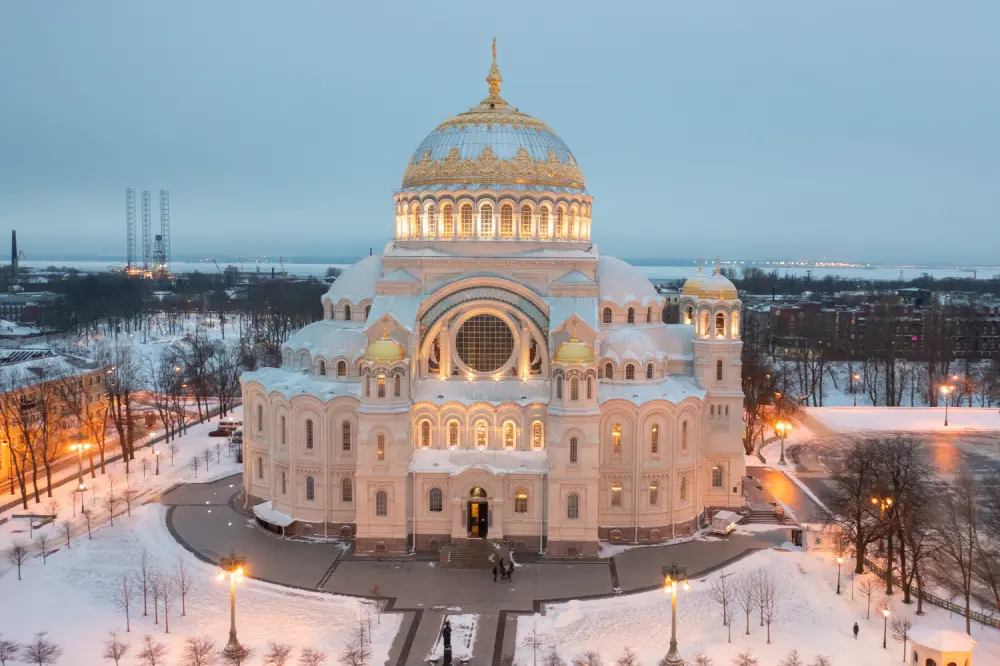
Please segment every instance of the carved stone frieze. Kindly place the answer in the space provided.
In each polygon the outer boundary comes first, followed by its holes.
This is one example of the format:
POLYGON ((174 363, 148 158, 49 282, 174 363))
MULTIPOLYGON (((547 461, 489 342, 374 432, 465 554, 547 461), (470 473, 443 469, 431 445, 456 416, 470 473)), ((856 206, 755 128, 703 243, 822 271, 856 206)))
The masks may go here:
POLYGON ((462 159, 457 148, 452 148, 441 161, 432 160, 428 151, 410 163, 405 172, 402 184, 404 188, 445 182, 450 183, 499 183, 504 182, 547 185, 583 189, 584 185, 583 173, 571 155, 568 162, 561 162, 550 148, 546 160, 534 160, 524 147, 520 147, 512 159, 499 159, 490 146, 486 146, 475 159, 469 158, 462 159))

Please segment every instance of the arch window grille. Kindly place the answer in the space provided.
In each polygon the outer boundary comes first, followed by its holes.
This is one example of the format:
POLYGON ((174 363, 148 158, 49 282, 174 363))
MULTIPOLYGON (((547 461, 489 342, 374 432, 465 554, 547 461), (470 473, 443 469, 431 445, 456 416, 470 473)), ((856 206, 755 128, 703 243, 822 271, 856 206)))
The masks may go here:
POLYGON ((448 442, 449 446, 454 448, 459 446, 459 423, 456 421, 450 421, 448 425, 448 442))
POLYGON ((723 379, 723 362, 721 359, 716 361, 716 380, 721 382, 723 379))
POLYGON ((516 514, 526 514, 528 511, 528 492, 524 489, 520 489, 516 491, 514 498, 515 499, 514 508, 516 514))
POLYGON ((287 478, 286 474, 283 470, 281 473, 281 491, 282 495, 287 495, 287 478))
POLYGON ((441 488, 432 488, 429 493, 429 512, 443 512, 443 496, 441 488))
POLYGON ((400 397, 401 393, 401 376, 397 373, 393 378, 393 389, 394 397, 400 397))
POLYGON ((258 474, 257 475, 258 479, 264 479, 264 468, 262 456, 257 456, 257 470, 258 474))
POLYGON ((593 399, 593 378, 589 375, 586 380, 586 396, 587 400, 593 399))
POLYGON ((718 313, 715 318, 716 324, 716 336, 722 338, 720 337, 725 337, 725 317, 723 313, 718 313))
POLYGON ((279 440, 282 447, 286 446, 286 430, 287 432, 286 423, 286 418, 283 414, 280 418, 280 429, 279 440))
POLYGON ((483 449, 486 448, 488 444, 488 427, 485 421, 478 421, 475 426, 476 447, 483 449))
POLYGON ((515 425, 511 422, 505 422, 503 432, 504 440, 504 446, 508 449, 513 449, 515 445, 515 425))
POLYGON ((579 398, 579 379, 576 377, 572 377, 570 381, 570 401, 577 401, 579 398))
POLYGON ((602 314, 602 323, 609 324, 613 323, 613 310, 609 307, 604 307, 602 314))
POLYGON ((688 421, 683 421, 681 429, 681 447, 682 451, 686 452, 688 448, 688 421))
POLYGON ((434 238, 437 234, 437 221, 436 208, 432 202, 427 208, 426 219, 426 232, 424 235, 429 238, 434 238))
POLYGON ((385 461, 385 437, 384 433, 378 433, 377 438, 377 450, 376 452, 378 461, 385 461))
POLYGON ((352 445, 352 432, 351 423, 348 421, 342 421, 342 450, 346 452, 351 451, 352 445))
POLYGON ((337 368, 336 372, 338 377, 347 377, 347 365, 345 361, 342 360, 337 363, 337 368))
POLYGON ((628 324, 635 324, 635 312, 634 308, 630 307, 627 310, 627 315, 626 319, 628 324))
POLYGON ((306 501, 315 501, 315 482, 313 476, 308 476, 306 479, 306 501))
POLYGON ((514 234, 513 213, 513 208, 508 204, 501 205, 500 222, 500 233, 502 238, 508 239, 512 238, 514 234))
POLYGON ((326 361, 324 360, 320 360, 319 365, 319 375, 324 376, 327 374, 327 370, 326 361))
POLYGON ((532 424, 531 441, 532 448, 541 448, 542 446, 543 427, 541 422, 536 421, 532 424))
POLYGON ((451 204, 447 204, 442 207, 442 236, 446 238, 450 238, 454 236, 454 231, 453 208, 451 204))
POLYGON ((567 496, 567 519, 579 519, 579 496, 574 493, 567 496))
POLYGON ((430 422, 425 420, 421 422, 420 429, 420 439, 421 447, 426 448, 430 447, 430 422))
POLYGON ((377 398, 385 398, 386 394, 386 378, 384 374, 377 375, 377 398))
POLYGON ((305 423, 306 445, 306 449, 310 450, 314 448, 314 423, 311 419, 307 419, 305 423))
POLYGON ((480 212, 480 237, 492 237, 493 233, 493 209, 491 205, 487 204, 481 207, 480 212))
POLYGON ((353 487, 352 482, 350 478, 344 478, 342 481, 342 503, 351 503, 353 500, 353 487))
POLYGON ((549 209, 545 207, 540 208, 539 223, 539 237, 546 240, 549 236, 549 209))
POLYGON ((620 455, 622 450, 622 428, 621 424, 614 424, 612 428, 612 455, 620 455))
POLYGON ((651 427, 650 438, 650 448, 652 454, 658 454, 659 450, 659 425, 654 423, 651 427))
POLYGON ((556 381, 556 399, 562 399, 563 395, 563 379, 561 376, 557 376, 556 381))
POLYGON ((570 463, 574 463, 574 464, 578 462, 578 440, 575 436, 570 439, 570 449, 569 453, 570 459, 570 463))
POLYGON ((620 508, 622 505, 622 486, 620 482, 613 482, 611 485, 610 502, 612 507, 620 508))
POLYGON ((410 233, 411 237, 418 238, 421 236, 421 221, 420 210, 418 204, 414 204, 412 210, 410 233))
POLYGON ((658 495, 659 487, 658 482, 654 481, 649 484, 648 493, 649 491, 649 504, 652 506, 656 506, 658 503, 658 495))
POLYGON ((523 238, 529 238, 532 234, 532 214, 531 207, 527 205, 523 205, 521 208, 520 217, 520 236, 523 238))
POLYGON ((556 210, 555 220, 556 230, 556 239, 563 239, 566 237, 565 220, 565 214, 564 209, 560 208, 556 210))
POLYGON ((635 366, 631 364, 625 366, 625 380, 635 380, 635 366))
POLYGON ((713 466, 711 476, 712 488, 721 488, 723 480, 723 471, 721 467, 717 466, 713 466))
POLYGON ((350 321, 352 318, 351 309, 349 305, 345 305, 343 309, 344 319, 345 320, 350 321))
POLYGON ((460 231, 459 235, 464 238, 472 237, 473 233, 473 208, 471 204, 463 204, 460 210, 460 231))
POLYGON ((263 432, 263 406, 258 404, 257 409, 257 428, 258 432, 263 432))
POLYGON ((646 379, 653 379, 654 373, 654 367, 652 363, 649 363, 646 367, 646 374, 645 372, 646 379))
POLYGON ((378 516, 387 516, 387 493, 384 491, 378 491, 375 496, 376 514, 378 516))
POLYGON ((604 375, 606 379, 613 379, 614 372, 613 370, 613 366, 610 362, 605 365, 605 370, 604 375))

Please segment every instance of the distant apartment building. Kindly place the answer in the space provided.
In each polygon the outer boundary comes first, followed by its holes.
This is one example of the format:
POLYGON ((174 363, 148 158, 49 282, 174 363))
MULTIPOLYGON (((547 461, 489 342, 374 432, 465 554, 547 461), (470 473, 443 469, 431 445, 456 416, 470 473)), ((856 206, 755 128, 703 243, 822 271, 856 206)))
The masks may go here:
POLYGON ((33 324, 39 321, 44 310, 53 306, 59 301, 62 295, 52 292, 31 292, 20 291, 0 293, 0 319, 16 323, 33 324))

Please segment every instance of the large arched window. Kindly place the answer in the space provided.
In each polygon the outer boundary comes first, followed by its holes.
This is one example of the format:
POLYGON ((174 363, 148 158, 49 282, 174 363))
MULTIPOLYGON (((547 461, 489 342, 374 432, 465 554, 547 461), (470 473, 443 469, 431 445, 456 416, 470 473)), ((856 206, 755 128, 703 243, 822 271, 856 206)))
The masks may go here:
POLYGON ((386 378, 384 374, 379 374, 377 377, 377 398, 386 398, 386 378))
POLYGON ((575 437, 571 437, 570 442, 569 451, 570 463, 578 463, 578 439, 575 437))
POLYGON ((393 387, 394 397, 400 397, 401 393, 401 376, 397 373, 393 378, 393 387))
POLYGON ((342 422, 342 450, 346 452, 351 451, 352 445, 352 428, 350 422, 346 420, 342 422))
POLYGON ((612 428, 612 454, 620 455, 622 450, 622 424, 614 424, 612 428))
POLYGON ((475 429, 476 447, 483 449, 488 446, 488 427, 485 421, 480 420, 475 423, 475 429))
POLYGON ((508 421, 504 423, 503 432, 504 447, 508 449, 513 449, 515 445, 515 427, 513 422, 508 421))
POLYGON ((286 447, 286 418, 283 414, 280 418, 280 427, 279 440, 281 447, 286 447))
POLYGON ((426 233, 421 234, 429 238, 434 238, 437 234, 437 220, 436 209, 433 203, 430 203, 427 208, 426 215, 426 233))
POLYGON ((287 475, 283 470, 281 473, 281 494, 286 496, 287 492, 287 475))
POLYGON ((614 372, 612 363, 608 363, 605 365, 605 369, 604 373, 605 379, 613 379, 614 372))
POLYGON ((327 370, 326 361, 324 360, 320 360, 319 365, 319 374, 320 376, 324 376, 327 374, 327 370))
POLYGON ((536 449, 542 447, 543 441, 543 426, 541 422, 536 421, 532 424, 531 437, 531 446, 536 449))
POLYGON ((621 483, 616 481, 611 484, 610 493, 610 502, 612 507, 622 507, 622 487, 621 483))
POLYGON ((625 367, 625 380, 635 380, 635 366, 631 364, 627 364, 625 367))
POLYGON ((411 237, 418 238, 422 235, 422 228, 419 204, 414 203, 412 207, 411 220, 411 237))
POLYGON ((350 478, 345 477, 342 481, 342 503, 351 503, 353 500, 353 489, 352 482, 350 478))
POLYGON ((459 236, 466 238, 472 237, 473 233, 473 208, 471 204, 463 204, 460 210, 461 221, 460 232, 459 236))
POLYGON ((740 315, 738 311, 733 311, 731 315, 731 339, 739 339, 739 319, 740 315))
POLYGON ((602 314, 602 323, 607 324, 611 324, 613 321, 613 310, 609 307, 604 307, 602 314))
POLYGON ((653 379, 654 373, 654 367, 653 363, 649 363, 646 367, 646 374, 645 372, 646 379, 653 379))
POLYGON ((440 488, 432 488, 429 493, 429 512, 443 512, 443 496, 440 488))
POLYGON ((307 476, 306 479, 306 501, 315 501, 315 482, 313 476, 307 476))
POLYGON ((627 315, 626 319, 628 324, 635 324, 635 312, 634 308, 630 307, 627 310, 627 315))
POLYGON ((257 455, 257 475, 258 479, 264 479, 264 469, 263 460, 262 456, 257 455))
POLYGON ((423 420, 420 425, 420 441, 421 447, 426 448, 430 446, 430 439, 431 429, 429 421, 423 420))
POLYGON ((347 377, 347 363, 342 360, 337 363, 337 377, 347 377))
POLYGON ((654 423, 651 427, 650 440, 650 449, 652 454, 658 454, 659 446, 659 425, 654 423))
POLYGON ((723 362, 720 358, 716 363, 716 380, 721 382, 723 379, 723 362))
POLYGON ((567 496, 567 519, 579 519, 579 496, 574 493, 567 496))
POLYGON ((652 323, 652 308, 648 306, 646 316, 646 323, 652 323))
POLYGON ((376 516, 387 516, 387 492, 379 490, 376 494, 375 498, 376 512, 376 516))
POLYGON ((376 456, 378 461, 385 461, 385 437, 384 433, 378 433, 376 438, 377 442, 377 447, 376 456))
POLYGON ((681 447, 682 451, 686 452, 688 448, 688 421, 683 421, 681 429, 681 447))
POLYGON ((706 311, 702 311, 699 316, 700 322, 700 330, 698 330, 698 334, 702 337, 708 337, 710 333, 709 328, 709 313, 706 311))
POLYGON ((345 320, 350 321, 352 318, 351 308, 350 305, 345 305, 343 309, 344 319, 345 320))
POLYGON ((659 487, 658 482, 652 481, 649 485, 648 490, 649 498, 649 502, 650 506, 656 506, 658 503, 658 495, 659 487))
POLYGON ((514 234, 513 217, 513 208, 508 204, 501 205, 500 220, 500 233, 501 237, 507 239, 512 238, 514 234))
POLYGON ((586 378, 586 396, 587 400, 591 400, 593 397, 593 379, 591 375, 586 378))
POLYGON ((459 422, 453 420, 448 423, 448 443, 450 447, 458 447, 460 442, 459 435, 459 422))
POLYGON ((563 395, 563 380, 562 376, 556 376, 556 399, 562 399, 563 395))
POLYGON ((532 234, 532 214, 531 207, 527 205, 522 205, 520 215, 520 236, 523 238, 529 238, 532 234))
POLYGON ((555 216, 555 221, 556 231, 555 235, 557 239, 566 239, 565 218, 565 211, 561 208, 557 208, 555 216))
POLYGON ((577 214, 575 210, 570 211, 569 236, 574 240, 578 239, 578 235, 579 231, 577 214))
POLYGON ((717 337, 725 337, 725 317, 723 313, 718 313, 715 318, 716 326, 716 330, 715 332, 717 337))
POLYGON ((519 489, 515 492, 514 499, 514 509, 516 514, 526 514, 528 511, 528 492, 524 489, 519 489))
POLYGON ((263 406, 258 404, 257 409, 257 428, 258 432, 263 432, 263 406))
POLYGON ((693 324, 693 307, 689 305, 684 308, 684 324, 689 325, 693 324))
POLYGON ((491 205, 485 203, 480 210, 480 237, 492 238, 493 232, 493 209, 491 205))
POLYGON ((449 238, 454 237, 454 231, 453 208, 451 204, 445 204, 442 208, 442 237, 449 238))
POLYGON ((539 222, 539 237, 546 240, 549 236, 549 208, 544 206, 540 209, 539 222))
POLYGON ((717 466, 713 466, 711 473, 711 483, 713 488, 721 488, 723 484, 723 471, 721 467, 717 466))
POLYGON ((579 398, 579 379, 576 377, 572 377, 570 381, 570 401, 577 401, 579 398))
POLYGON ((305 423, 305 427, 306 449, 314 449, 314 424, 311 419, 307 419, 305 423))
POLYGON ((687 476, 682 476, 680 480, 680 501, 687 501, 687 476))

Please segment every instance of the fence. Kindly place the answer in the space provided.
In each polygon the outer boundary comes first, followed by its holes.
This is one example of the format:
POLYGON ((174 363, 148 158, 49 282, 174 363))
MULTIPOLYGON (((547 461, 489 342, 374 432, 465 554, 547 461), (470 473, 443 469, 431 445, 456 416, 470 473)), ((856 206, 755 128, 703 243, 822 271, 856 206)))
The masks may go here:
MULTIPOLYGON (((927 602, 955 613, 964 617, 966 612, 965 607, 923 590, 917 586, 914 586, 917 596, 927 602)), ((994 628, 1000 629, 1000 619, 969 609, 969 615, 970 619, 983 625, 988 625, 994 628)), ((881 577, 885 577, 885 570, 866 557, 864 561, 867 567, 881 577)), ((902 583, 899 577, 893 575, 893 581, 902 588, 902 583)))

